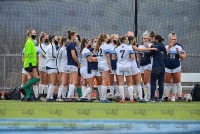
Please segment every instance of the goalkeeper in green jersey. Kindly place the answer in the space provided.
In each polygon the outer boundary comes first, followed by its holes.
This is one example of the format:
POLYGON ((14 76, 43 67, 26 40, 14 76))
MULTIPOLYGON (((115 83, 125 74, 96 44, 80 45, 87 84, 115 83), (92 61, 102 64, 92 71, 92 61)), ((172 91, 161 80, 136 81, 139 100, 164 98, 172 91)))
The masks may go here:
POLYGON ((40 81, 39 76, 39 74, 37 68, 37 52, 36 48, 34 44, 34 40, 36 39, 36 33, 35 29, 32 28, 27 31, 27 37, 28 35, 24 48, 24 64, 23 66, 26 71, 27 71, 27 75, 28 79, 27 83, 25 84, 20 88, 19 89, 22 94, 26 96, 26 101, 30 101, 32 100, 30 96, 31 95, 32 87, 34 84, 40 81))

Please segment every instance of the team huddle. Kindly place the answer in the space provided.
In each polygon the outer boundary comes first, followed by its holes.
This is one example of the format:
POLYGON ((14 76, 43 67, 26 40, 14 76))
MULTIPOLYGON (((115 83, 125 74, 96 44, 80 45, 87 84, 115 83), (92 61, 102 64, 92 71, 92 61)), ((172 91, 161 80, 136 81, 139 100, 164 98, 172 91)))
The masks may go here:
POLYGON ((153 31, 149 33, 148 30, 142 34, 142 44, 138 45, 133 33, 129 32, 125 35, 120 37, 116 34, 110 35, 103 33, 91 40, 82 37, 73 31, 68 31, 67 37, 51 35, 42 32, 39 37, 39 43, 37 43, 35 30, 32 28, 27 31, 27 39, 22 54, 23 67, 22 72, 22 84, 19 89, 22 95, 22 99, 28 101, 32 101, 31 92, 34 91, 35 100, 42 101, 64 101, 75 102, 73 101, 87 102, 91 101, 91 95, 95 85, 98 91, 97 99, 103 103, 108 103, 112 101, 108 97, 119 96, 119 103, 125 103, 128 99, 131 103, 138 102, 157 102, 168 101, 168 97, 171 89, 172 89, 172 94, 171 101, 175 101, 178 95, 178 101, 182 101, 182 89, 180 80, 181 74, 181 61, 186 58, 186 53, 182 46, 177 41, 177 37, 174 32, 169 34, 168 39, 168 43, 165 47, 162 43, 163 39, 160 35, 156 35, 153 31), (156 84, 157 80, 159 85, 158 92, 156 92, 156 84), (97 84, 93 84, 95 80, 97 84))

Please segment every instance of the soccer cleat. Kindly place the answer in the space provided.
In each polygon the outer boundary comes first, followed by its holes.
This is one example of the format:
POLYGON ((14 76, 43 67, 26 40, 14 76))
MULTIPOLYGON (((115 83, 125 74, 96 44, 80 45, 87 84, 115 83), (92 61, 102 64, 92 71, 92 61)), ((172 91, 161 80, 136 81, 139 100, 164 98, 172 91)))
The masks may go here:
POLYGON ((134 99, 130 99, 130 103, 135 103, 134 99))
POLYGON ((168 102, 168 97, 164 97, 163 101, 166 102, 168 102))
POLYGON ((148 102, 143 99, 139 99, 138 102, 143 103, 145 103, 148 102))
POLYGON ((75 98, 68 98, 67 97, 66 102, 77 102, 77 99, 75 98))
POLYGON ((46 99, 47 102, 55 102, 55 99, 46 99))
POLYGON ((177 101, 179 102, 182 102, 182 98, 180 97, 179 96, 177 101))
POLYGON ((125 101, 130 101, 130 98, 126 97, 125 96, 125 101))
POLYGON ((171 99, 171 102, 175 102, 175 95, 173 95, 171 99))
POLYGON ((20 101, 25 101, 25 97, 24 97, 20 99, 22 100, 20 101))
POLYGON ((151 99, 147 102, 154 103, 155 103, 155 99, 151 99))
POLYGON ((26 94, 25 90, 24 90, 20 88, 18 89, 25 97, 26 95, 26 94))
POLYGON ((119 102, 121 103, 125 103, 125 100, 123 99, 119 102))
POLYGON ((26 98, 25 101, 28 102, 33 102, 34 100, 30 98, 26 98))
POLYGON ((99 101, 102 103, 110 103, 112 102, 106 99, 104 100, 99 101))
POLYGON ((86 98, 80 98, 80 100, 78 101, 83 102, 90 102, 90 100, 86 98))
POLYGON ((57 102, 63 102, 63 99, 57 98, 59 99, 56 99, 57 102))

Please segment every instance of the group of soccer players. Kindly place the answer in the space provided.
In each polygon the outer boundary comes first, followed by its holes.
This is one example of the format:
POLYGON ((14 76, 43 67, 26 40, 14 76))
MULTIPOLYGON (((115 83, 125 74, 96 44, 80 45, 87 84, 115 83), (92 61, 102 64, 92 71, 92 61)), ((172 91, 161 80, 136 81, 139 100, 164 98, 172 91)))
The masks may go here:
MULTIPOLYGON (((27 32, 27 39, 22 54, 22 60, 24 64, 22 71, 22 84, 20 90, 22 94, 22 98, 28 101, 32 101, 31 94, 32 88, 36 100, 41 101, 77 101, 86 102, 91 100, 91 95, 94 88, 94 81, 96 81, 96 85, 98 89, 98 99, 103 103, 112 102, 107 99, 107 94, 109 91, 111 95, 118 95, 121 97, 120 102, 124 103, 127 98, 132 104, 136 101, 141 102, 146 102, 151 100, 151 74, 153 58, 149 54, 149 52, 158 50, 153 46, 157 44, 155 37, 156 36, 154 32, 149 33, 147 31, 142 34, 142 44, 138 45, 133 33, 129 32, 125 35, 120 37, 116 34, 110 35, 103 33, 91 40, 82 37, 73 31, 68 31, 67 36, 66 37, 51 35, 41 32, 38 44, 37 42, 35 29, 29 29, 27 32)), ((186 53, 182 46, 176 42, 177 38, 176 33, 170 33, 168 37, 168 44, 164 47, 166 48, 165 67, 165 79, 163 82, 165 85, 164 93, 161 101, 168 101, 170 89, 172 89, 172 94, 171 101, 175 101, 177 92, 178 92, 178 100, 181 100, 182 94, 182 89, 180 81, 181 73, 181 61, 186 57, 186 53)), ((159 93, 155 93, 155 97, 159 96, 159 93)))

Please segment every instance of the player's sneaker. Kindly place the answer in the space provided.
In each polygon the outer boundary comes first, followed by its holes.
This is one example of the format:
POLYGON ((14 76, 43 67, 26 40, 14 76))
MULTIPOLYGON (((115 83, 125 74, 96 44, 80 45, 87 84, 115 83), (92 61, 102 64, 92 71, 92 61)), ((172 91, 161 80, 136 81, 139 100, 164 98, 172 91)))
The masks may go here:
POLYGON ((182 102, 182 98, 180 97, 179 96, 177 101, 179 102, 182 102))
POLYGON ((171 102, 175 102, 175 95, 173 95, 171 99, 171 102))
POLYGON ((139 99, 138 102, 143 103, 145 103, 148 102, 143 99, 139 99))
POLYGON ((106 99, 104 100, 99 101, 102 103, 110 103, 112 102, 106 99))
POLYGON ((120 102, 121 103, 125 103, 126 102, 123 98, 120 102))
POLYGON ((22 96, 21 101, 25 101, 25 99, 27 98, 23 97, 22 96))
POLYGON ((130 99, 130 103, 135 103, 134 99, 130 99))

